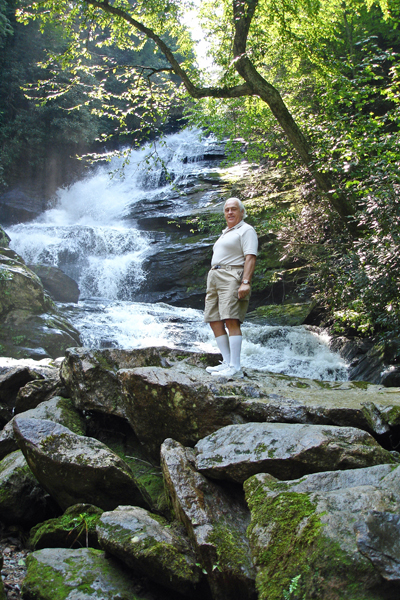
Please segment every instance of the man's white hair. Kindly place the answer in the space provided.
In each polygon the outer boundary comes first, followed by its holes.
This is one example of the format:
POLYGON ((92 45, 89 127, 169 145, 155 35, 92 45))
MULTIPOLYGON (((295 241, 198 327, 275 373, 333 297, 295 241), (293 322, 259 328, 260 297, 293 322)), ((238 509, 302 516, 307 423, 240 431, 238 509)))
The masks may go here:
POLYGON ((225 201, 224 208, 225 210, 225 207, 228 201, 233 201, 231 200, 237 201, 239 208, 240 211, 243 215, 243 219, 246 218, 247 214, 245 207, 240 199, 236 197, 230 197, 225 201))

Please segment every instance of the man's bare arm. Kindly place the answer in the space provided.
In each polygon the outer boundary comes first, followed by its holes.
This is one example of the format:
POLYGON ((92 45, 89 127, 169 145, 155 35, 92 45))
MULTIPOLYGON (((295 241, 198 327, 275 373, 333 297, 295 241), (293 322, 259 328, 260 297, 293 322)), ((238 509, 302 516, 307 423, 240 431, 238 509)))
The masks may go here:
MULTIPOLYGON (((245 258, 245 262, 244 264, 242 280, 248 280, 250 283, 255 269, 256 263, 256 255, 248 254, 245 258)), ((238 295, 239 299, 244 299, 250 292, 251 288, 250 284, 246 284, 242 283, 238 291, 238 295)))

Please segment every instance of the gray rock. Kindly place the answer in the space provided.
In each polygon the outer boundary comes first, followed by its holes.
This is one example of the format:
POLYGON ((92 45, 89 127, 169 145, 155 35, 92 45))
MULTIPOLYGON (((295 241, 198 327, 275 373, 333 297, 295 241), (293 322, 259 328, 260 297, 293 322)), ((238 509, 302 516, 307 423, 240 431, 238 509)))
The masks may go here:
POLYGON ((31 527, 41 521, 53 515, 54 506, 45 490, 38 482, 31 471, 21 451, 19 450, 10 454, 0 462, 0 510, 1 520, 3 523, 16 525, 26 527, 31 527))
POLYGON ((369 559, 384 579, 398 583, 400 583, 400 515, 386 512, 380 512, 372 509, 365 517, 365 521, 360 521, 354 525, 357 536, 357 546, 359 551, 369 559))
MULTIPOLYGON (((85 420, 76 410, 69 399, 56 396, 47 401, 40 404, 35 408, 31 409, 19 414, 19 418, 32 418, 49 420, 67 427, 76 434, 81 435, 85 435, 85 420)), ((14 417, 5 426, 0 433, 0 459, 18 448, 14 433, 13 425, 14 417)))
POLYGON ((246 534, 246 529, 249 522, 249 516, 239 489, 227 491, 220 485, 209 480, 195 470, 193 463, 194 459, 193 452, 172 439, 166 439, 161 448, 161 457, 164 477, 177 518, 183 523, 198 553, 210 587, 214 600, 243 600, 255 597, 254 579, 255 575, 246 534))
MULTIPOLYGON (((318 589, 318 598, 341 598, 348 600, 367 598, 371 600, 394 599, 398 597, 398 587, 384 581, 381 576, 381 570, 359 551, 354 525, 358 528, 361 543, 373 545, 375 553, 379 544, 370 544, 371 536, 365 535, 366 526, 373 508, 381 512, 397 515, 400 507, 400 469, 383 465, 370 468, 313 474, 295 481, 279 481, 268 474, 258 474, 247 480, 244 486, 252 517, 248 532, 254 561, 257 568, 257 586, 260 600, 281 599, 295 580, 297 597, 311 597, 318 589)), ((391 549, 394 557, 398 543, 397 539, 391 549)), ((385 549, 381 543, 378 553, 385 549)))
POLYGON ((113 510, 120 502, 144 506, 144 501, 138 489, 133 475, 127 464, 106 446, 97 440, 77 435, 61 425, 47 420, 22 418, 17 416, 14 420, 13 427, 17 442, 23 452, 32 471, 43 486, 63 510, 74 504, 81 503, 91 503, 105 510, 113 510))
POLYGON ((31 270, 39 277, 45 289, 55 301, 69 303, 77 303, 80 295, 80 291, 77 283, 60 269, 56 267, 47 265, 33 264, 35 265, 28 265, 31 270))
POLYGON ((120 382, 116 375, 118 365, 109 352, 90 351, 84 348, 71 348, 66 351, 64 360, 61 366, 60 375, 69 395, 77 408, 81 410, 91 410, 126 418, 120 382))
POLYGON ((158 458, 159 446, 168 436, 186 445, 192 445, 216 429, 230 424, 252 422, 301 423, 350 426, 381 435, 394 432, 400 420, 400 391, 361 382, 322 382, 248 370, 242 381, 228 381, 223 378, 210 376, 205 370, 206 365, 218 364, 219 354, 200 354, 164 348, 148 348, 128 351, 122 350, 91 351, 82 348, 67 350, 60 375, 77 408, 120 416, 129 421, 142 443, 154 458, 158 458))
POLYGON ((196 456, 196 466, 199 471, 213 478, 230 480, 242 483, 250 476, 260 472, 266 472, 280 479, 295 479, 309 473, 330 470, 357 468, 385 463, 397 464, 392 455, 381 447, 370 434, 354 428, 329 426, 270 423, 249 423, 228 426, 199 441, 195 446, 196 456))
POLYGON ((176 370, 159 367, 143 367, 135 369, 122 369, 117 373, 125 392, 127 417, 139 439, 153 457, 158 457, 160 445, 167 437, 171 437, 188 446, 192 445, 200 438, 234 421, 233 412, 239 401, 235 396, 221 396, 216 398, 209 386, 196 378, 196 374, 190 375, 180 373, 176 370))
POLYGON ((103 551, 90 548, 72 549, 53 548, 39 550, 27 556, 27 575, 24 580, 22 588, 23 597, 27 599, 46 600, 53 600, 58 597, 67 600, 143 600, 150 597, 140 593, 140 585, 115 559, 105 556, 103 551))
POLYGON ((129 506, 121 506, 111 512, 106 512, 100 517, 97 527, 97 533, 101 547, 107 552, 121 560, 134 571, 142 573, 157 583, 183 594, 194 595, 200 581, 202 574, 196 563, 196 557, 182 526, 172 525, 162 517, 156 516, 141 508, 129 506))
POLYGON ((54 376, 54 377, 37 380, 29 382, 18 391, 15 403, 15 414, 18 414, 34 408, 42 402, 46 401, 57 395, 63 391, 58 371, 54 376))

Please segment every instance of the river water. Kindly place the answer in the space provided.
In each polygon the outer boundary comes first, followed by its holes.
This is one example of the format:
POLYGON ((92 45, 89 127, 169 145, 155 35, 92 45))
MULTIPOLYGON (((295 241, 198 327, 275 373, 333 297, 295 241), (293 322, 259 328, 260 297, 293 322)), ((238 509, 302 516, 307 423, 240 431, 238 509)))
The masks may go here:
MULTIPOLYGON (((222 150, 214 140, 201 138, 198 131, 186 130, 167 136, 166 140, 134 151, 128 156, 103 163, 84 178, 67 188, 58 190, 51 207, 35 221, 10 227, 6 230, 11 239, 10 245, 28 264, 39 263, 57 266, 78 282, 81 293, 79 304, 59 305, 81 334, 83 345, 92 348, 116 347, 130 349, 148 346, 164 346, 205 351, 218 351, 209 327, 202 321, 202 311, 159 303, 135 302, 135 294, 146 289, 146 274, 142 266, 145 259, 161 250, 168 240, 167 233, 141 231, 136 221, 138 216, 154 215, 172 218, 189 214, 218 200, 218 189, 197 195, 195 206, 188 192, 198 177, 214 176, 219 170, 219 162, 214 158, 222 150), (172 181, 167 180, 166 173, 172 174, 172 181), (126 163, 122 172, 121 166, 124 159, 126 163)), ((242 365, 260 370, 316 379, 342 381, 347 379, 347 368, 343 360, 328 349, 328 337, 306 327, 277 327, 244 323, 242 365)))

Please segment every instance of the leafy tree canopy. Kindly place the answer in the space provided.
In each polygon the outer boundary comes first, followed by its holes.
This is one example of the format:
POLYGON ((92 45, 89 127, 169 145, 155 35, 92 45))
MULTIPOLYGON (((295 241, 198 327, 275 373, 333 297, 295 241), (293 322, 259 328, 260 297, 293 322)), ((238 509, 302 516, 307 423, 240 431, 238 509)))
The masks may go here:
MULTIPOLYGON (((202 24, 210 42, 213 57, 220 70, 218 81, 210 85, 208 76, 197 69, 193 57, 193 44, 184 20, 185 11, 192 6, 190 1, 146 0, 131 2, 127 0, 74 0, 44 0, 25 7, 18 12, 20 20, 39 19, 43 25, 49 22, 59 22, 69 40, 67 49, 62 56, 51 55, 47 67, 56 63, 70 70, 71 81, 55 93, 63 93, 72 85, 87 86, 87 104, 96 99, 103 104, 97 113, 101 115, 106 101, 109 116, 113 115, 125 126, 129 116, 135 109, 132 102, 139 100, 147 119, 156 120, 155 114, 171 103, 171 98, 179 92, 173 85, 172 73, 180 79, 187 94, 194 98, 219 98, 258 97, 267 104, 301 159, 312 174, 321 190, 327 194, 334 210, 344 219, 355 213, 355 208, 348 196, 333 188, 329 174, 315 168, 313 152, 308 141, 291 113, 274 83, 274 72, 269 55, 290 44, 292 58, 318 63, 323 71, 325 47, 337 36, 337 30, 343 20, 343 2, 336 0, 283 0, 278 3, 274 0, 205 0, 201 4, 201 15, 202 24), (141 49, 147 40, 152 40, 163 54, 168 64, 155 69, 142 64, 131 65, 117 74, 117 65, 104 49, 113 44, 123 49, 141 49), (107 89, 107 75, 112 72, 129 87, 116 99, 107 89), (96 79, 96 86, 90 87, 86 79, 88 72, 96 79), (98 60, 95 64, 90 64, 95 52, 98 60), (176 46, 170 44, 171 38, 176 39, 176 46)), ((371 8, 374 4, 369 0, 353 0, 348 3, 350 12, 371 8)), ((379 0, 379 6, 384 18, 390 19, 392 15, 389 0, 379 0)), ((51 78, 43 83, 48 89, 56 86, 51 78)))

